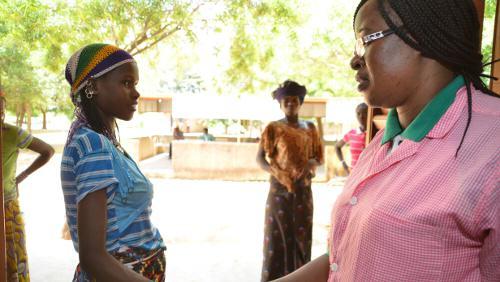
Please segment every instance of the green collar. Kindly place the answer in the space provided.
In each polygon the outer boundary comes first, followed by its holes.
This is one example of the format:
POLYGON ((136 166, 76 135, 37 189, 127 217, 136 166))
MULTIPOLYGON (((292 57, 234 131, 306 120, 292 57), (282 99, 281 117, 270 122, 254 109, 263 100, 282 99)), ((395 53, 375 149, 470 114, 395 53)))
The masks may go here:
POLYGON ((446 87, 439 91, 437 95, 430 101, 410 124, 406 129, 402 128, 399 122, 398 114, 396 108, 391 109, 388 114, 384 134, 382 140, 382 145, 392 140, 395 136, 400 135, 404 139, 409 139, 416 142, 420 142, 434 127, 455 99, 456 93, 465 83, 463 76, 458 76, 450 83, 446 87))

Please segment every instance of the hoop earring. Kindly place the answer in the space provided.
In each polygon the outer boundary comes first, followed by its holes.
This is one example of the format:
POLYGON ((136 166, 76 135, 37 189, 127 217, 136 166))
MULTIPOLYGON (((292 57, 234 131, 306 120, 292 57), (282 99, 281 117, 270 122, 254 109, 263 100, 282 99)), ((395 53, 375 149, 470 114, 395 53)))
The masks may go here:
POLYGON ((89 100, 93 98, 94 93, 95 92, 91 90, 90 87, 87 87, 85 90, 85 94, 87 98, 88 100, 89 98, 89 100))

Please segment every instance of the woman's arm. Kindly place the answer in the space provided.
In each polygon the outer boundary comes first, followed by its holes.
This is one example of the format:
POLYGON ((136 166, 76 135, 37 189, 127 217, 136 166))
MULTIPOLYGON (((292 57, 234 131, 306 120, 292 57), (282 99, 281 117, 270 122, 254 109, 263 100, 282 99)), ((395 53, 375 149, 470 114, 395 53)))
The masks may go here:
POLYGON ((88 195, 78 203, 78 211, 77 218, 79 245, 79 255, 81 267, 99 281, 150 281, 137 273, 127 268, 108 253, 105 247, 106 239, 107 213, 107 202, 106 189, 101 189, 88 195))
POLYGON ((40 154, 33 162, 33 163, 16 177, 16 184, 20 183, 31 174, 47 163, 50 160, 54 153, 54 149, 50 145, 39 139, 34 136, 31 144, 27 148, 31 150, 40 154))
POLYGON ((303 266, 297 270, 286 276, 273 281, 277 282, 325 282, 328 280, 329 268, 329 261, 328 256, 329 255, 325 254, 321 256, 303 266))
POLYGON ((342 147, 346 144, 344 140, 342 139, 336 143, 335 146, 336 154, 338 158, 341 162, 345 171, 348 173, 350 173, 349 168, 345 160, 344 159, 342 151, 342 147))
POLYGON ((315 175, 315 171, 317 167, 322 165, 324 161, 323 154, 323 143, 316 127, 313 122, 307 122, 307 125, 312 132, 312 136, 313 140, 312 145, 312 150, 314 153, 312 157, 307 162, 301 175, 298 179, 309 178, 313 178, 315 175))
POLYGON ((271 169, 270 165, 265 156, 266 154, 263 148, 262 144, 260 144, 256 158, 257 164, 264 170, 269 173, 271 173, 271 169))

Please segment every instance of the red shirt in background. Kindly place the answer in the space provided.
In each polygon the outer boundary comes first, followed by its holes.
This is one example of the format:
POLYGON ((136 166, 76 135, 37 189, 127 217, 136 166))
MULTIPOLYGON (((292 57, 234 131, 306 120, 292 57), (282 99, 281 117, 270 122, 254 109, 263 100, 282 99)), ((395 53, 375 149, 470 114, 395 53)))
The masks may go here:
POLYGON ((351 167, 355 166, 362 151, 364 150, 365 146, 365 139, 366 133, 361 131, 358 127, 358 129, 353 129, 344 135, 343 140, 345 143, 349 144, 350 148, 351 156, 351 167))

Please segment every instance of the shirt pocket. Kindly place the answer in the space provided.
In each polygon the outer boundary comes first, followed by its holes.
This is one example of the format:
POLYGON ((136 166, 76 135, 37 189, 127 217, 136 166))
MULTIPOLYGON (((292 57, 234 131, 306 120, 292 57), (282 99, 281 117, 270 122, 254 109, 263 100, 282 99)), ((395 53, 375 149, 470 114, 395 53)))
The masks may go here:
POLYGON ((424 224, 397 217, 380 210, 373 210, 362 228, 360 251, 360 255, 356 266, 357 272, 363 280, 378 281, 437 281, 442 279, 443 252, 442 229, 438 227, 424 224))

